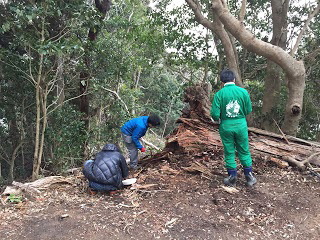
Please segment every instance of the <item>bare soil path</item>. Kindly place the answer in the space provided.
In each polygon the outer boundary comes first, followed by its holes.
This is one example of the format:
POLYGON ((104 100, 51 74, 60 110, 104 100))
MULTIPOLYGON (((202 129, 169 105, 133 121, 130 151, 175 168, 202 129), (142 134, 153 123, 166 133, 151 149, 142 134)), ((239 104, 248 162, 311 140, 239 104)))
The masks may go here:
POLYGON ((51 187, 44 195, 42 199, 29 200, 18 204, 8 204, 0 207, 0 239, 10 239, 14 240, 25 239, 92 239, 215 239, 306 239, 311 240, 320 238, 320 185, 318 179, 291 169, 282 170, 268 163, 256 160, 255 167, 256 173, 259 183, 253 188, 247 188, 244 184, 242 174, 237 188, 238 193, 228 193, 222 186, 223 171, 222 164, 211 169, 215 174, 210 180, 205 176, 188 173, 173 163, 168 163, 164 161, 145 169, 138 175, 138 184, 150 187, 134 190, 127 188, 111 196, 105 194, 89 195, 84 182, 81 178, 77 178, 74 185, 60 185, 51 187))

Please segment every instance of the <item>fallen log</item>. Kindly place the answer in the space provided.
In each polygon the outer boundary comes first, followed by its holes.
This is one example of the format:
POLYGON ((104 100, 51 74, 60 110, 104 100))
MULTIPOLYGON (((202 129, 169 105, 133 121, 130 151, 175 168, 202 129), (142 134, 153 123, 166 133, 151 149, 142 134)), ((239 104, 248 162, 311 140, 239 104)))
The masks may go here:
POLYGON ((271 157, 267 159, 267 160, 272 162, 276 164, 279 168, 285 168, 289 166, 288 162, 286 161, 281 160, 277 158, 271 157))
POLYGON ((47 189, 49 187, 54 184, 62 183, 73 184, 69 179, 61 176, 50 176, 48 177, 42 178, 37 180, 33 182, 26 183, 22 183, 13 181, 11 186, 7 186, 2 195, 9 195, 11 194, 20 195, 23 193, 27 194, 30 198, 31 197, 35 198, 41 195, 41 190, 47 189))

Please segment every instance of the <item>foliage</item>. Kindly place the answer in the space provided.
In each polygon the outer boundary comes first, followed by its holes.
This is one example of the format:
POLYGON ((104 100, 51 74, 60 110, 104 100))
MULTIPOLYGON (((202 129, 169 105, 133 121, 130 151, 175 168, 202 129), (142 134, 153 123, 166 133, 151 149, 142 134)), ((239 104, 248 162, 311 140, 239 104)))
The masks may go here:
POLYGON ((20 196, 18 196, 14 194, 10 194, 9 197, 9 202, 14 203, 20 203, 22 201, 22 197, 20 196))
POLYGON ((82 129, 84 128, 81 114, 73 108, 74 107, 67 103, 60 108, 51 115, 47 132, 47 141, 46 148, 49 153, 48 159, 46 163, 47 164, 46 168, 51 170, 57 172, 73 167, 79 166, 82 162, 81 153, 82 155, 82 147, 81 143, 85 141, 86 137, 80 134, 82 129))

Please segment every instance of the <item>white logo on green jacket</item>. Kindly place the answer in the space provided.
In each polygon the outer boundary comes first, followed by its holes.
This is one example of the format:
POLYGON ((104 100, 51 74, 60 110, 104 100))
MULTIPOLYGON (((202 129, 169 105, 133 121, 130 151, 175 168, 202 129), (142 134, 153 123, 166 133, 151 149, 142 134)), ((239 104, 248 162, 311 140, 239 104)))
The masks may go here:
POLYGON ((239 115, 240 107, 240 106, 237 100, 231 100, 226 106, 226 116, 232 118, 234 118, 238 116, 239 115))

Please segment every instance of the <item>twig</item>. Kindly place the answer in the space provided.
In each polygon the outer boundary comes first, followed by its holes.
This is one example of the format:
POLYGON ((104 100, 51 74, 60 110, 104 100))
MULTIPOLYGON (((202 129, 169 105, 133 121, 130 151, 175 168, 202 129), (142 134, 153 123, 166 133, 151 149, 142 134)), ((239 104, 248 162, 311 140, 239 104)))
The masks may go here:
POLYGON ((308 157, 306 160, 302 161, 303 164, 309 163, 314 157, 320 155, 320 152, 316 152, 318 153, 315 153, 308 157))
POLYGON ((293 164, 299 168, 299 169, 304 170, 306 169, 306 164, 310 162, 314 157, 320 155, 320 152, 316 152, 318 153, 315 153, 310 156, 306 159, 302 161, 299 161, 293 158, 294 157, 287 156, 283 157, 284 160, 292 164, 293 164))
POLYGON ((284 138, 286 142, 290 145, 290 143, 283 132, 278 124, 275 120, 274 118, 273 120, 278 128, 280 132, 284 138))
POLYGON ((132 206, 120 203, 118 206, 120 206, 130 208, 134 208, 137 206, 132 205, 132 206))
POLYGON ((114 94, 123 104, 128 114, 130 115, 129 109, 128 108, 126 104, 120 97, 118 93, 110 89, 108 89, 102 86, 102 90, 103 89, 114 94))
POLYGON ((2 204, 2 205, 6 206, 6 204, 0 196, 0 201, 2 204))
POLYGON ((171 192, 171 190, 142 190, 138 189, 140 193, 141 192, 149 193, 164 192, 171 192))

